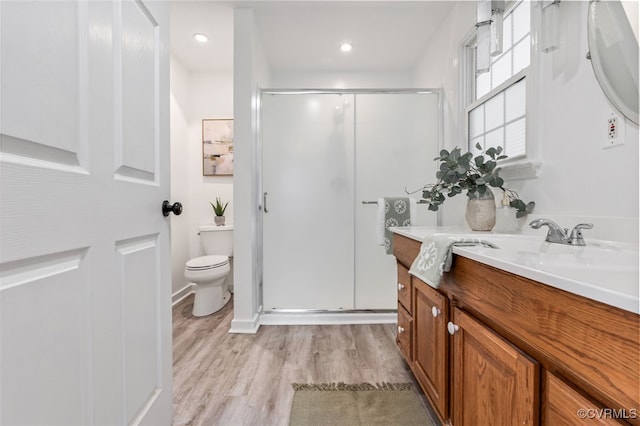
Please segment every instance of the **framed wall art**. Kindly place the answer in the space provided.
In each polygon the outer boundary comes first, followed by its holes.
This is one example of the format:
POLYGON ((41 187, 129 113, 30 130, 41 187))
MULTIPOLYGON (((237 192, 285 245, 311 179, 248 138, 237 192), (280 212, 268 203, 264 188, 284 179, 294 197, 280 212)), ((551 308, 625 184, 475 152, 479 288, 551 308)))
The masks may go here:
POLYGON ((233 119, 202 119, 202 126, 203 162, 203 176, 226 176, 233 175, 233 119))

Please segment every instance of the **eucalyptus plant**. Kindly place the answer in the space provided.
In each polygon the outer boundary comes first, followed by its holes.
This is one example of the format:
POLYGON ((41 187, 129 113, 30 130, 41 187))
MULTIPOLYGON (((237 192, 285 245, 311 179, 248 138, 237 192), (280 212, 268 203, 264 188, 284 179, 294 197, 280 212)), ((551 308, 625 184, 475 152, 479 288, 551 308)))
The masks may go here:
POLYGON ((515 191, 505 188, 503 178, 499 176, 501 168, 496 166, 498 161, 509 157, 503 154, 503 147, 491 147, 483 152, 481 144, 476 144, 476 148, 482 152, 476 156, 471 152, 461 153, 461 149, 457 147, 450 151, 444 149, 440 151, 440 156, 435 158, 434 161, 440 161, 440 168, 436 173, 437 183, 425 185, 422 189, 422 198, 429 204, 428 209, 436 212, 446 199, 445 195, 449 197, 453 197, 465 191, 469 198, 483 197, 487 191, 491 191, 489 187, 499 188, 507 194, 510 202, 510 207, 517 209, 516 218, 523 217, 532 212, 535 206, 534 202, 524 203, 515 191))
POLYGON ((219 197, 216 197, 216 201, 215 204, 210 202, 211 205, 216 216, 224 216, 225 211, 228 205, 227 201, 223 206, 222 202, 219 197))

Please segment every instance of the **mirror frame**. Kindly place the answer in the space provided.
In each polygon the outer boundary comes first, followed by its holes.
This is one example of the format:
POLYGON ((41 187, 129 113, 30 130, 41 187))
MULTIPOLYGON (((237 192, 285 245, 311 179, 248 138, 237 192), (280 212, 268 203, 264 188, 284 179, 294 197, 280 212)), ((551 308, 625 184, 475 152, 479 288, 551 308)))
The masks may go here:
POLYGON ((591 63, 597 80, 604 93, 614 107, 624 116, 636 124, 639 124, 638 98, 638 43, 634 35, 624 9, 619 1, 609 1, 591 0, 588 11, 588 19, 587 34, 591 63), (637 97, 629 103, 627 96, 632 89, 637 97), (608 41, 603 36, 603 31, 609 37, 608 41), (620 40, 615 40, 615 36, 621 36, 620 40), (609 27, 603 27, 603 23, 609 27))

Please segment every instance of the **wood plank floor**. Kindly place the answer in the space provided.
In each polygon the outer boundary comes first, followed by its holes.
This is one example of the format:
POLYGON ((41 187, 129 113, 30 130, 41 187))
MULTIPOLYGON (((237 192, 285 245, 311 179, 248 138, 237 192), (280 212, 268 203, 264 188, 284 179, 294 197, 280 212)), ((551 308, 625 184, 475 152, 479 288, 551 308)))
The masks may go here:
POLYGON ((310 383, 343 382, 347 383, 412 382, 419 388, 395 345, 394 324, 326 326, 262 326, 256 335, 228 334, 233 313, 232 301, 219 312, 203 318, 192 317, 193 294, 176 305, 173 310, 174 402, 174 425, 234 426, 239 425, 287 425, 293 394, 292 383, 310 383))

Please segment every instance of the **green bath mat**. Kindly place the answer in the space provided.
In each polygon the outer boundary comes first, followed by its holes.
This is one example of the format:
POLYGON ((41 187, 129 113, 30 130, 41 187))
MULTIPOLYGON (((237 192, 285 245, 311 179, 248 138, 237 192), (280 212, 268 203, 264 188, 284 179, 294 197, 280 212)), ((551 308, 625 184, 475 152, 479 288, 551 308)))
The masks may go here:
POLYGON ((295 393, 293 398, 289 425, 294 426, 333 425, 355 426, 357 425, 430 426, 434 425, 422 402, 414 391, 410 383, 382 383, 374 385, 368 383, 356 384, 335 383, 325 384, 301 384, 293 383, 295 393))

